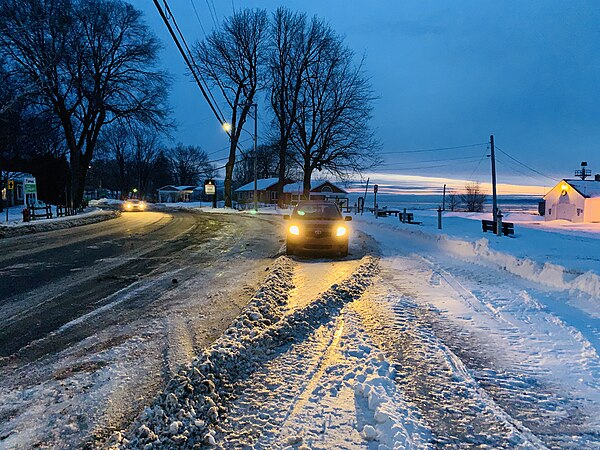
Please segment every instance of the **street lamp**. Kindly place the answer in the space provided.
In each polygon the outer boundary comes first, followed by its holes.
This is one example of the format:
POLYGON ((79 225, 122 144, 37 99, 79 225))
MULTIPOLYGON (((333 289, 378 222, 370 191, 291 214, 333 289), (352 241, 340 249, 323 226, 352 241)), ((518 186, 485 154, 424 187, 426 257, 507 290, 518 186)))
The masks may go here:
MULTIPOLYGON (((253 102, 250 106, 254 108, 254 133, 253 137, 254 145, 254 159, 253 163, 254 181, 254 190, 253 195, 254 205, 254 209, 257 213, 258 209, 257 202, 258 204, 257 189, 257 118, 258 114, 257 109, 257 104, 253 102)), ((230 133, 232 129, 232 124, 225 122, 221 125, 225 132, 230 133)))

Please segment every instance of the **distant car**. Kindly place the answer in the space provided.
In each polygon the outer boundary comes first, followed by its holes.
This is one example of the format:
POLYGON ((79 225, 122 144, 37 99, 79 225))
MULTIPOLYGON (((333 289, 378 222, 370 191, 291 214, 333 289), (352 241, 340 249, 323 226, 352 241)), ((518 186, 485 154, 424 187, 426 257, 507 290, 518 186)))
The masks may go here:
POLYGON ((147 205, 144 201, 136 199, 130 199, 125 201, 122 205, 122 210, 125 211, 144 211, 147 209, 147 205))
POLYGON ((301 252, 320 252, 334 253, 343 256, 348 256, 349 230, 345 222, 353 220, 350 216, 343 217, 337 204, 324 201, 305 201, 299 203, 294 209, 291 216, 287 215, 283 218, 290 221, 287 229, 286 254, 290 255, 301 252))

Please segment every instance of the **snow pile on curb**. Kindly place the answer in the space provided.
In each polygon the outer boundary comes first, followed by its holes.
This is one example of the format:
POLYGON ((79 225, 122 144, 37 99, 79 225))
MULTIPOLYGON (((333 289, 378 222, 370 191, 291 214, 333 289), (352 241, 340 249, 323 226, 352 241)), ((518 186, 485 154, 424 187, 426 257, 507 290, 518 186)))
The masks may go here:
POLYGON ((33 233, 50 231, 69 228, 96 223, 115 218, 120 216, 120 211, 109 211, 98 209, 94 209, 75 216, 58 217, 51 219, 41 219, 34 222, 29 222, 25 223, 21 222, 7 226, 5 225, 0 225, 0 238, 8 238, 33 233))
POLYGON ((587 272, 582 274, 568 275, 572 272, 563 266, 547 262, 542 265, 528 258, 520 258, 510 254, 490 249, 488 239, 482 238, 473 243, 449 238, 445 236, 438 236, 438 240, 444 242, 445 246, 457 254, 474 258, 481 259, 498 266, 507 271, 528 280, 537 282, 550 287, 562 290, 578 290, 600 300, 600 276, 592 272, 587 272))
POLYGON ((508 253, 492 249, 487 238, 482 238, 475 241, 467 241, 444 234, 435 234, 420 230, 404 228, 398 225, 382 224, 377 224, 378 227, 384 227, 407 236, 425 241, 433 242, 457 256, 474 260, 479 263, 499 267, 522 278, 539 283, 554 289, 565 290, 577 290, 600 300, 600 275, 590 271, 583 273, 571 270, 564 266, 547 262, 541 264, 529 258, 518 257, 508 253))
POLYGON ((217 341, 193 362, 190 369, 182 371, 170 381, 165 391, 153 406, 146 408, 139 420, 135 422, 128 432, 114 434, 109 448, 192 448, 198 445, 216 445, 214 426, 222 420, 227 411, 228 400, 233 398, 235 381, 246 378, 260 361, 267 359, 277 348, 318 327, 321 319, 338 312, 345 303, 360 297, 369 284, 378 267, 378 261, 368 256, 351 277, 341 285, 334 285, 317 300, 306 307, 284 317, 282 308, 285 304, 292 285, 292 263, 287 257, 280 257, 262 287, 239 317, 217 341))

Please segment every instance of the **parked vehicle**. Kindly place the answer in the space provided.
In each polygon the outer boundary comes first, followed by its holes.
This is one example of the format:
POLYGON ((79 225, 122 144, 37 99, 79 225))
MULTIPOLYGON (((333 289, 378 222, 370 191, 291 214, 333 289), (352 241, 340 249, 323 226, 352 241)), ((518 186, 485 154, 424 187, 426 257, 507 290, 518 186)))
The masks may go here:
POLYGON ((285 215, 284 219, 291 221, 287 228, 286 253, 290 255, 301 252, 335 253, 344 256, 348 256, 349 229, 346 222, 353 219, 349 216, 343 217, 337 204, 324 201, 301 201, 294 209, 291 216, 285 215))

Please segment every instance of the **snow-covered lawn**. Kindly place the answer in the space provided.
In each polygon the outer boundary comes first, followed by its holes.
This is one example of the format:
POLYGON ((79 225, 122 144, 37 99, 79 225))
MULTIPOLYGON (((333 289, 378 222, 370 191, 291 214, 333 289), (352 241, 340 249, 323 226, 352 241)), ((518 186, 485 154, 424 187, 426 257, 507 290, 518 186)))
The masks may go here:
POLYGON ((30 226, 38 224, 47 224, 57 222, 67 221, 75 219, 86 218, 97 216, 110 215, 111 213, 96 207, 92 206, 88 208, 82 213, 80 213, 75 216, 70 216, 56 217, 56 207, 52 205, 52 211, 53 217, 49 219, 40 219, 32 220, 29 222, 23 222, 23 218, 22 211, 24 207, 21 205, 9 208, 9 220, 6 222, 6 210, 0 213, 0 226, 5 227, 17 227, 30 226))

